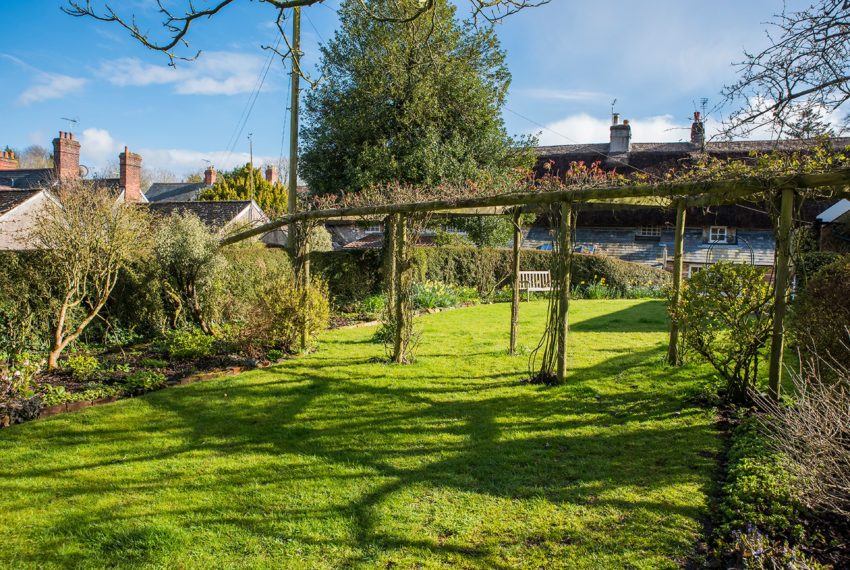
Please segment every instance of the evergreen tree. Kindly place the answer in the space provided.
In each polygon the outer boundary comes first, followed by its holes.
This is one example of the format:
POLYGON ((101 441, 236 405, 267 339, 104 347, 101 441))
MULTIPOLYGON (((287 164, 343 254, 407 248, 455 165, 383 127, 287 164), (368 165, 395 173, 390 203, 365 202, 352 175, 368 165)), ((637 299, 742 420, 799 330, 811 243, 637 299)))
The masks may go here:
MULTIPOLYGON (((227 172, 220 173, 220 177, 212 187, 201 192, 200 200, 248 200, 252 195, 250 172, 250 166, 247 164, 227 172)), ((262 173, 260 168, 253 168, 253 198, 264 212, 271 218, 279 217, 287 212, 287 188, 280 182, 273 184, 266 180, 262 173)))
POLYGON ((498 41, 492 29, 480 30, 455 20, 455 7, 446 0, 436 0, 432 16, 401 23, 378 20, 368 14, 406 15, 418 5, 416 0, 365 0, 368 10, 364 10, 362 0, 344 0, 340 9, 341 27, 330 43, 322 48, 324 82, 305 99, 306 126, 302 130, 301 173, 314 194, 343 193, 393 181, 422 185, 470 181, 480 183, 508 173, 516 166, 530 166, 532 159, 527 144, 523 148, 506 133, 500 114, 510 79, 498 41))

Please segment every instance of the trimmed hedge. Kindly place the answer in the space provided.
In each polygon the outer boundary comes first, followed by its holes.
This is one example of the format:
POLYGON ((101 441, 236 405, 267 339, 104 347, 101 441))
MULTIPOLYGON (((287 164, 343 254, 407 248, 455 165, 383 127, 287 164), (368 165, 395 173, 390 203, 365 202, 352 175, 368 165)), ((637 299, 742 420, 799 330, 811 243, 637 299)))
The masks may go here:
MULTIPOLYGON (((451 246, 447 247, 423 247, 415 249, 415 281, 436 281, 447 284, 476 288, 481 295, 488 295, 498 288, 509 283, 511 272, 511 250, 505 249, 451 246)), ((343 250, 311 254, 311 261, 315 272, 327 280, 331 295, 339 302, 356 301, 379 292, 383 281, 382 251, 374 250, 343 250)), ((670 283, 670 273, 644 265, 623 261, 609 256, 577 254, 574 258, 572 273, 572 283, 589 282, 604 278, 610 287, 621 292, 636 286, 664 286, 670 283)), ((523 270, 551 270, 554 257, 550 251, 522 250, 521 265, 523 270)))
MULTIPOLYGON (((836 261, 819 269, 809 280, 800 292, 791 314, 791 329, 797 342, 812 354, 819 354, 829 360, 835 359, 837 363, 850 367, 850 352, 846 347, 848 340, 848 326, 850 326, 850 256, 838 256, 836 261)), ((824 367, 824 372, 828 372, 828 367, 824 367)))
POLYGON ((803 254, 796 262, 795 272, 798 278, 798 285, 801 292, 812 278, 824 267, 834 263, 843 258, 842 254, 826 251, 817 251, 803 254))

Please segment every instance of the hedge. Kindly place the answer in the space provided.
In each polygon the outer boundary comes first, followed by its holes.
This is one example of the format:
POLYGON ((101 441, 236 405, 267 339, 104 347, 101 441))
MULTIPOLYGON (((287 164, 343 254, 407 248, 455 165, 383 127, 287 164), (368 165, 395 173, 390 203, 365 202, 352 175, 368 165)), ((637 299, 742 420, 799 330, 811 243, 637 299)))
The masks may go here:
MULTIPOLYGON (((507 249, 450 246, 446 247, 423 247, 415 249, 415 280, 428 280, 461 286, 476 288, 481 295, 486 295, 509 283, 511 272, 511 251, 507 249)), ((310 254, 315 273, 327 279, 331 295, 339 302, 355 301, 380 291, 383 273, 381 250, 343 250, 310 254)), ((607 256, 578 254, 574 257, 572 277, 574 283, 595 281, 604 278, 610 287, 621 292, 636 286, 664 286, 670 283, 670 274, 665 271, 607 256)), ((549 251, 523 250, 521 256, 521 270, 551 270, 554 255, 549 251)))

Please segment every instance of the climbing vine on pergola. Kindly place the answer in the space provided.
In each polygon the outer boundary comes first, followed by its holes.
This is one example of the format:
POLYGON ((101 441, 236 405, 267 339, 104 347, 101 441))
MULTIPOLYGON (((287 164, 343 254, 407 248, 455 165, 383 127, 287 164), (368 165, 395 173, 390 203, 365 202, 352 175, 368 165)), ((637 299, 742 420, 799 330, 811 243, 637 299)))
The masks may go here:
MULTIPOLYGON (((515 223, 515 241, 513 253, 511 348, 515 348, 518 305, 520 239, 519 212, 553 206, 558 212, 559 225, 549 318, 541 348, 539 378, 558 384, 566 380, 571 258, 574 252, 570 239, 574 208, 577 204, 593 202, 625 207, 632 206, 639 200, 660 207, 674 206, 677 212, 674 250, 672 303, 678 303, 682 285, 683 240, 687 208, 768 200, 775 199, 778 203, 774 320, 770 361, 770 394, 778 399, 784 343, 784 320, 789 286, 792 220, 795 199, 799 195, 815 191, 823 198, 850 195, 846 188, 850 183, 850 168, 842 167, 831 170, 788 174, 762 173, 751 175, 736 171, 732 177, 721 178, 692 176, 686 179, 651 183, 630 183, 621 178, 601 178, 590 183, 570 185, 551 177, 547 180, 530 183, 521 191, 507 191, 502 187, 491 193, 470 197, 464 195, 464 188, 437 188, 431 194, 441 196, 437 199, 424 199, 430 192, 422 189, 395 187, 355 196, 333 208, 327 201, 319 207, 289 215, 228 237, 221 242, 225 245, 267 233, 282 226, 312 220, 387 216, 392 259, 388 261, 393 275, 387 284, 391 305, 399 306, 400 288, 406 286, 404 272, 409 270, 411 248, 402 246, 405 222, 411 217, 437 213, 464 213, 474 215, 512 215, 515 223)), ((673 321, 671 327, 667 361, 672 365, 680 364, 679 335, 680 323, 673 321)), ((396 338, 396 347, 400 341, 403 347, 394 349, 393 361, 406 361, 402 339, 396 338)), ((400 335, 403 327, 397 326, 394 334, 400 335)))

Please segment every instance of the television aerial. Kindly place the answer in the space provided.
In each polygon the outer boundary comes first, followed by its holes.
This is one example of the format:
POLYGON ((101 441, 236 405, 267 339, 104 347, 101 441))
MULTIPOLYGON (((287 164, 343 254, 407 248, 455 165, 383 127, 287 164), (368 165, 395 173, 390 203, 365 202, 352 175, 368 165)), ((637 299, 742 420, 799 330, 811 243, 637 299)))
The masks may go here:
POLYGON ((76 126, 79 122, 79 117, 74 118, 62 117, 60 119, 68 122, 68 129, 69 131, 73 131, 76 126))

